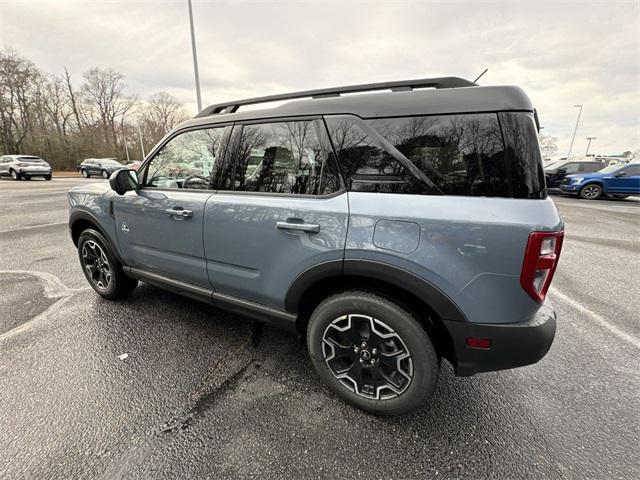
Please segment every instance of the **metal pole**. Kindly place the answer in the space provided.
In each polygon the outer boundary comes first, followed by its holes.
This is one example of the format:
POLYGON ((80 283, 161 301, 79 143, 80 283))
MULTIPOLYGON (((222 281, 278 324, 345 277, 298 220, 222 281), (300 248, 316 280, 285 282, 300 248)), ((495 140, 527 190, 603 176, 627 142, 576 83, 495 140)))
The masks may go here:
POLYGON ((586 137, 587 141, 588 139, 588 144, 586 150, 585 157, 588 156, 589 148, 590 150, 591 141, 595 139, 597 139, 597 137, 586 137))
POLYGON ((567 160, 570 160, 570 157, 575 138, 577 131, 580 118, 583 106, 584 105, 574 105, 574 107, 579 107, 579 113, 577 118, 575 127, 569 150, 567 157, 567 160))
POLYGON ((140 144, 142 155, 142 160, 144 161, 146 155, 145 154, 143 142, 143 139, 141 131, 139 124, 137 127, 138 129, 140 144))
POLYGON ((197 55, 196 45, 195 38, 193 17, 192 8, 192 4, 191 0, 188 0, 189 17, 192 49, 194 68, 195 82, 196 86, 197 104, 198 112, 202 111, 202 105, 201 96, 199 75, 197 55))

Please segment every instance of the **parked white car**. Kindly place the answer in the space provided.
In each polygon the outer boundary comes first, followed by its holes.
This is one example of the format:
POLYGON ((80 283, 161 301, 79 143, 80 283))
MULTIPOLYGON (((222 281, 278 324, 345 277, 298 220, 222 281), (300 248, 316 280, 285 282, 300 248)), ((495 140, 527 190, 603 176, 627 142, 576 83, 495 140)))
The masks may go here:
POLYGON ((0 157, 0 176, 11 176, 13 180, 19 180, 24 178, 28 180, 34 177, 43 177, 47 180, 51 180, 52 176, 52 170, 50 165, 43 159, 37 156, 23 155, 7 155, 0 157))

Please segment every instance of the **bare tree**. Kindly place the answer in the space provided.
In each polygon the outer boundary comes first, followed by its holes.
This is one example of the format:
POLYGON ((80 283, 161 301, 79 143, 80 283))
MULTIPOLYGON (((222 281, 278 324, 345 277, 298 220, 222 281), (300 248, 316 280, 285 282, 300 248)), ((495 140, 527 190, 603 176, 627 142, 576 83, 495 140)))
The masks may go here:
POLYGON ((550 135, 541 134, 539 137, 540 146, 542 154, 544 159, 548 159, 552 156, 557 153, 558 149, 558 138, 550 135))
POLYGON ((129 97, 124 94, 124 75, 111 69, 92 68, 83 75, 84 81, 82 88, 83 94, 94 121, 100 124, 106 145, 116 152, 118 145, 117 127, 136 105, 137 96, 129 97))
POLYGON ((138 120, 140 127, 144 134, 145 143, 154 145, 174 127, 189 118, 188 114, 181 103, 173 96, 166 92, 160 92, 151 96, 141 107, 139 111, 138 120))

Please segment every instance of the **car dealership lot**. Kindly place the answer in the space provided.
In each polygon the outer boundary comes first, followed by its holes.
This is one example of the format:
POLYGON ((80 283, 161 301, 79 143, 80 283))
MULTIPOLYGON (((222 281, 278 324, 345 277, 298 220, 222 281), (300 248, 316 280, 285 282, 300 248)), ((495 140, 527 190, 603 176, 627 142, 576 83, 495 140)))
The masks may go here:
POLYGON ((133 478, 334 477, 401 478, 452 477, 481 478, 639 478, 640 428, 640 275, 640 202, 636 199, 587 201, 554 196, 566 223, 565 245, 549 298, 558 312, 558 335, 549 355, 535 366, 459 379, 445 363, 437 391, 429 403, 413 414, 397 418, 378 418, 346 405, 321 386, 303 348, 294 336, 143 284, 124 302, 105 302, 88 288, 68 234, 65 190, 81 182, 102 180, 56 179, 25 182, 0 181, 0 402, 0 478, 133 478))

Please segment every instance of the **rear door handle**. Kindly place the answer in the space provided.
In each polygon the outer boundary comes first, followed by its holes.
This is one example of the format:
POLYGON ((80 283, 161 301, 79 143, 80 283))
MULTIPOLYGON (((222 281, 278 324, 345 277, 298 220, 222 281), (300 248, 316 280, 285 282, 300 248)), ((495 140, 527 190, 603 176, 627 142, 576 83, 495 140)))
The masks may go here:
POLYGON ((320 233, 320 225, 316 224, 302 223, 298 223, 282 221, 278 221, 276 224, 276 228, 280 230, 295 231, 301 231, 309 233, 320 233))
POLYGON ((164 212, 173 217, 184 218, 189 218, 193 217, 193 211, 191 210, 186 210, 180 207, 174 207, 174 208, 164 210, 166 211, 164 212))

